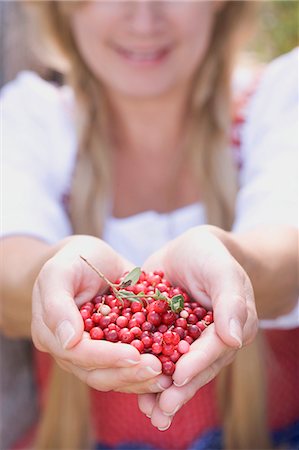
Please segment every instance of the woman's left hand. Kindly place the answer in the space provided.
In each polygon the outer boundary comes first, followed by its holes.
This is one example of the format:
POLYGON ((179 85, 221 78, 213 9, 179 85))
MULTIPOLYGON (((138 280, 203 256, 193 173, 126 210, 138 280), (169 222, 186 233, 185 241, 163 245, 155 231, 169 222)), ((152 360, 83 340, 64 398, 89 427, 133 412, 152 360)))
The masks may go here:
POLYGON ((258 329, 258 323, 252 286, 248 276, 244 270, 223 244, 215 227, 207 226, 200 226, 192 229, 168 244, 149 258, 142 269, 147 271, 161 269, 165 272, 165 277, 174 284, 181 286, 196 300, 208 309, 213 309, 214 321, 190 347, 190 351, 178 360, 173 377, 173 384, 160 394, 145 394, 139 396, 139 406, 142 412, 151 418, 152 424, 162 430, 166 429, 170 426, 172 419, 177 411, 194 396, 197 390, 213 379, 223 367, 232 362, 236 353, 239 348, 252 342, 258 329))

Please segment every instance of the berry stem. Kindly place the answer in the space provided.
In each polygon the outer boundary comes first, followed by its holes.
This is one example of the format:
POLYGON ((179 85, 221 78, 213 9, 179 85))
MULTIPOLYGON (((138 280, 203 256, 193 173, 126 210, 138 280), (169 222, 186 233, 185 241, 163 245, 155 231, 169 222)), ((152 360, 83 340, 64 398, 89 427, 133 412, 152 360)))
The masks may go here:
MULTIPOLYGON (((118 284, 113 283, 101 272, 87 260, 87 259, 80 255, 80 257, 92 270, 96 272, 98 276, 102 279, 109 285, 112 290, 114 295, 118 299, 123 303, 123 300, 126 299, 130 301, 136 301, 140 302, 142 298, 143 299, 151 298, 155 300, 163 300, 167 302, 170 307, 172 311, 177 312, 183 309, 184 303, 184 299, 182 295, 176 295, 171 299, 166 295, 162 293, 157 289, 153 294, 147 295, 143 292, 141 292, 137 295, 132 292, 129 292, 122 288, 126 287, 128 282, 128 286, 133 284, 129 278, 125 283, 125 287, 123 281, 118 284)), ((136 270, 140 270, 139 268, 135 268, 128 276, 136 270)), ((133 283, 135 284, 137 279, 133 283)))
POLYGON ((87 260, 87 259, 80 255, 80 257, 90 268, 96 272, 98 276, 110 286, 115 296, 121 300, 123 299, 118 295, 118 291, 116 288, 117 285, 111 282, 110 281, 110 280, 106 278, 104 274, 101 272, 87 260))

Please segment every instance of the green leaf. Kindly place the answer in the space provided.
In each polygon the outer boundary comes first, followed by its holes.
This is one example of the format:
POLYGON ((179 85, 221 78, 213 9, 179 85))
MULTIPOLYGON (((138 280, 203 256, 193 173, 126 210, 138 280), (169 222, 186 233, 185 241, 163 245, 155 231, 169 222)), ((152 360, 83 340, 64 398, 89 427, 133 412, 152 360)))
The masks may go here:
POLYGON ((142 301, 132 292, 124 290, 119 290, 118 293, 122 299, 123 298, 124 298, 130 301, 136 301, 140 303, 142 303, 142 301))
POLYGON ((171 310, 174 312, 179 312, 183 309, 184 303, 184 297, 180 294, 171 298, 170 303, 171 310))
POLYGON ((126 290, 122 290, 122 289, 118 291, 119 295, 122 297, 135 297, 135 294, 132 292, 126 290))
POLYGON ((140 277, 141 273, 141 271, 140 267, 135 267, 132 271, 127 274, 121 284, 120 287, 126 287, 135 285, 138 281, 140 277))

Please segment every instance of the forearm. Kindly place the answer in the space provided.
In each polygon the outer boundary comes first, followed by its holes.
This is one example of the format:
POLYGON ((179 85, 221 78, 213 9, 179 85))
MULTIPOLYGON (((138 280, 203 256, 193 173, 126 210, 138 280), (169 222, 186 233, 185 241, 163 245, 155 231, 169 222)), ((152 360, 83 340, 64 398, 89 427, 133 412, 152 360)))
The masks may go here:
POLYGON ((31 299, 33 286, 36 278, 41 268, 46 261, 57 252, 59 246, 51 246, 37 239, 28 237, 17 236, 5 238, 1 241, 0 247, 2 266, 0 278, 1 294, 1 303, 0 326, 1 332, 10 337, 30 337, 31 317, 31 299))
POLYGON ((293 308, 299 296, 298 275, 298 230, 293 227, 281 226, 275 226, 271 227, 259 227, 253 230, 242 233, 229 233, 213 228, 215 232, 238 262, 239 262, 249 276, 253 285, 258 313, 259 317, 264 319, 276 317, 290 312, 293 308))

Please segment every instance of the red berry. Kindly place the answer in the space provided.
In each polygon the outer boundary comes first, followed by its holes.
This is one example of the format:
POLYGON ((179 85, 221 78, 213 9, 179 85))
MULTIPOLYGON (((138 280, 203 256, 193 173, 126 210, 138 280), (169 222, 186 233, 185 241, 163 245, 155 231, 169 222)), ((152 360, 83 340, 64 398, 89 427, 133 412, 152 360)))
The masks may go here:
POLYGON ((100 312, 103 316, 107 316, 111 311, 111 308, 107 304, 103 304, 99 306, 98 312, 100 312))
POLYGON ((99 324, 100 320, 102 316, 102 314, 96 312, 94 313, 93 313, 91 317, 93 321, 95 324, 99 324))
POLYGON ((104 335, 103 330, 99 327, 95 327, 90 330, 90 335, 92 339, 99 340, 103 339, 104 335))
POLYGON ((190 325, 188 329, 188 335, 191 336, 195 341, 201 334, 201 330, 195 325, 190 325))
POLYGON ((133 334, 135 338, 140 338, 142 334, 142 330, 138 327, 140 326, 135 326, 130 329, 130 330, 132 334, 133 334))
POLYGON ((185 329, 187 328, 187 320, 184 318, 181 317, 177 319, 175 323, 176 327, 181 327, 185 329))
POLYGON ((145 348, 150 348, 152 346, 153 342, 153 341, 152 337, 148 336, 145 336, 141 338, 141 340, 143 343, 145 348))
POLYGON ((119 316, 116 320, 116 324, 121 328, 123 328, 127 327, 129 321, 127 317, 121 316, 119 316))
POLYGON ((183 339, 191 345, 193 343, 194 339, 189 335, 188 335, 183 339))
POLYGON ((162 353, 167 356, 169 356, 173 353, 174 349, 174 348, 173 344, 163 344, 162 347, 162 353))
POLYGON ((185 340, 181 340, 178 345, 177 348, 178 351, 182 354, 184 354, 188 352, 190 348, 190 344, 185 340))
POLYGON ((133 314, 132 319, 133 321, 134 319, 139 323, 137 324, 142 325, 146 320, 144 313, 140 311, 141 312, 137 312, 133 314))
POLYGON ((132 345, 141 353, 142 353, 144 349, 144 345, 142 341, 136 339, 132 341, 131 344, 132 345))
POLYGON ((91 318, 87 318, 84 322, 84 329, 85 331, 89 331, 90 333, 90 331, 94 326, 94 324, 91 318))
POLYGON ((109 324, 110 324, 111 320, 110 316, 102 316, 99 321, 99 324, 102 329, 106 328, 109 324))
POLYGON ((152 345, 152 352, 157 355, 161 353, 162 351, 162 345, 157 342, 154 342, 152 345))
POLYGON ((153 274, 154 272, 154 275, 160 276, 158 277, 162 278, 164 277, 164 272, 161 270, 154 270, 153 274))
POLYGON ((171 325, 175 322, 176 318, 176 314, 172 311, 168 311, 162 315, 162 322, 166 325, 171 325))
POLYGON ((180 312, 180 317, 184 319, 187 319, 189 315, 188 311, 186 311, 185 309, 180 312))
POLYGON ((162 324, 158 327, 158 331, 162 333, 165 333, 168 329, 167 325, 163 324, 162 324))
POLYGON ((162 283, 158 283, 156 286, 156 287, 160 292, 164 292, 168 291, 168 286, 167 288, 166 284, 162 283))
POLYGON ((140 283, 136 284, 133 287, 133 292, 136 294, 138 294, 145 291, 145 288, 144 284, 140 283))
POLYGON ((175 369, 175 365, 174 362, 170 361, 165 361, 167 362, 162 363, 162 370, 163 374, 170 376, 174 373, 175 369))
POLYGON ((153 335, 153 342, 157 343, 161 345, 162 345, 163 341, 163 334, 160 332, 155 332, 153 335))
POLYGON ((110 321, 111 323, 115 323, 117 319, 119 316, 117 313, 113 312, 112 312, 107 316, 110 317, 110 321))
POLYGON ((170 361, 170 357, 162 354, 160 354, 159 356, 158 354, 158 359, 160 360, 162 364, 167 361, 170 361))
POLYGON ((146 320, 143 324, 142 322, 141 329, 144 331, 153 331, 154 329, 154 325, 151 323, 147 321, 146 320))
POLYGON ((118 332, 114 329, 107 331, 106 339, 111 342, 117 342, 118 340, 118 332))
POLYGON ((91 312, 94 308, 94 303, 92 302, 86 302, 81 308, 85 309, 89 309, 91 312))
POLYGON ((132 319, 129 320, 128 326, 129 328, 138 327, 139 325, 137 321, 137 320, 132 318, 132 319))
POLYGON ((149 284, 153 286, 155 286, 159 283, 161 282, 161 277, 159 275, 152 273, 153 274, 149 274, 148 279, 149 284))
POLYGON ((115 323, 110 323, 107 328, 110 330, 115 330, 119 331, 120 330, 120 326, 119 328, 115 323))
POLYGON ((129 330, 124 328, 125 329, 120 330, 119 335, 119 339, 120 337, 121 342, 126 343, 131 343, 134 339, 135 337, 133 333, 129 330))
POLYGON ((173 335, 172 331, 169 330, 167 331, 163 334, 163 341, 167 344, 171 344, 173 340, 173 335))
POLYGON ((190 313, 187 320, 188 324, 196 324, 196 323, 198 320, 197 316, 195 314, 191 313, 191 315, 190 313))
MULTIPOLYGON (((153 311, 152 311, 148 313, 147 317, 147 321, 151 323, 156 326, 159 326, 161 323, 161 317, 157 312, 153 311)), ((165 314, 167 314, 166 312, 165 314)))
POLYGON ((175 348, 173 352, 171 356, 170 354, 170 360, 175 363, 176 363, 181 356, 181 353, 176 349, 175 348))
POLYGON ((131 309, 132 313, 140 312, 141 311, 143 307, 141 303, 142 302, 137 301, 133 301, 131 304, 131 309))
POLYGON ((86 308, 80 310, 81 317, 82 315, 83 320, 85 320, 91 317, 91 311, 88 309, 84 309, 86 308))
POLYGON ((203 307, 197 306, 198 307, 194 308, 193 313, 197 316, 198 320, 204 319, 202 318, 206 315, 206 311, 203 307))
POLYGON ((207 325, 202 321, 200 321, 196 323, 196 326, 202 331, 204 331, 207 327, 207 325))
POLYGON ((184 339, 187 333, 187 330, 181 327, 175 327, 173 330, 175 333, 179 335, 180 339, 184 339))
POLYGON ((165 313, 168 309, 168 303, 166 301, 162 300, 157 300, 153 303, 153 307, 154 311, 155 311, 160 314, 165 313))
POLYGON ((172 336, 172 341, 173 345, 177 345, 180 341, 181 339, 179 334, 173 331, 172 336))
POLYGON ((210 324, 214 321, 213 320, 212 314, 208 313, 207 315, 203 317, 203 321, 207 323, 205 324, 210 324))

